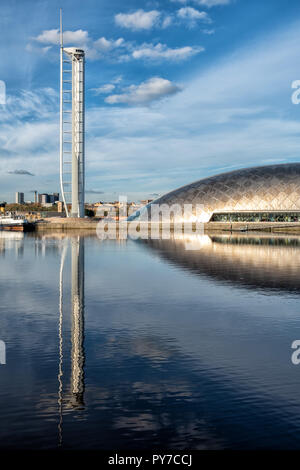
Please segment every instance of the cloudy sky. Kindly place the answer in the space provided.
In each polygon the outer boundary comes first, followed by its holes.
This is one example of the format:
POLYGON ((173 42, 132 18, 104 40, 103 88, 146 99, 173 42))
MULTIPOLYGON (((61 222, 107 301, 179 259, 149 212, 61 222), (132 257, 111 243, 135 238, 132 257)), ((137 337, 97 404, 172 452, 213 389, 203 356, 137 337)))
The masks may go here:
POLYGON ((59 7, 63 7, 65 45, 81 46, 86 52, 86 184, 88 201, 117 199, 120 194, 134 200, 153 197, 195 180, 220 172, 243 167, 300 160, 300 107, 292 103, 292 83, 300 78, 300 2, 294 0, 168 0, 1 0, 0 28, 1 32, 0 101, 3 96, 3 82, 6 86, 6 105, 0 103, 0 200, 13 201, 15 191, 24 191, 26 200, 33 199, 32 191, 47 192, 59 191, 59 137, 58 133, 59 87, 59 52, 58 41, 59 7))

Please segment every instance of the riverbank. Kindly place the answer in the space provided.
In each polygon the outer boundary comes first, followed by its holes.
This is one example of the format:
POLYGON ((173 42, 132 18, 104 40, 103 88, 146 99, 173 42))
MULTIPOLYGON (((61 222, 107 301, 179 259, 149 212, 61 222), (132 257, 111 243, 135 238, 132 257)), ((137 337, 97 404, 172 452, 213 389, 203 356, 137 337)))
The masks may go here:
POLYGON ((236 231, 240 232, 243 231, 247 232, 254 231, 261 231, 275 233, 287 232, 288 233, 296 233, 300 234, 300 222, 253 222, 249 223, 237 222, 233 223, 225 222, 210 222, 205 225, 205 231, 227 231, 232 232, 236 231))
POLYGON ((80 231, 82 230, 86 231, 88 230, 92 231, 96 231, 96 228, 99 221, 92 219, 67 218, 53 217, 51 218, 44 219, 35 223, 35 229, 39 232, 56 230, 67 231, 71 230, 72 231, 76 230, 80 231))
MULTIPOLYGON (((226 222, 211 222, 204 224, 204 231, 207 232, 213 231, 224 232, 240 232, 261 231, 275 233, 283 233, 281 232, 300 234, 300 222, 294 222, 289 223, 285 222, 273 222, 247 223, 247 224, 239 222, 232 223, 226 222)), ((56 230, 63 231, 96 231, 98 220, 88 218, 86 219, 51 217, 35 223, 35 230, 39 232, 44 232, 56 230)), ((171 231, 179 228, 178 226, 174 227, 174 224, 171 224, 171 231)), ((162 229, 162 225, 160 223, 160 229, 162 229)), ((193 230, 197 227, 193 226, 193 230)))

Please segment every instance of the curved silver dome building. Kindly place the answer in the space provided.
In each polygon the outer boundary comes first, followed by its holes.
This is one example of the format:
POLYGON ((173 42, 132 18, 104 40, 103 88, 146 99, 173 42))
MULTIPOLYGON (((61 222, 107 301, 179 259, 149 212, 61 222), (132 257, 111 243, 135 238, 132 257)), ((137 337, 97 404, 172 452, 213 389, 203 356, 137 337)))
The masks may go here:
POLYGON ((152 204, 165 204, 169 206, 178 205, 182 207, 187 204, 191 204, 193 208, 201 204, 205 215, 203 222, 213 221, 224 222, 241 222, 245 221, 254 222, 267 221, 284 222, 300 222, 300 163, 291 163, 276 165, 255 167, 228 172, 200 180, 179 188, 157 199, 147 206, 148 212, 152 204))

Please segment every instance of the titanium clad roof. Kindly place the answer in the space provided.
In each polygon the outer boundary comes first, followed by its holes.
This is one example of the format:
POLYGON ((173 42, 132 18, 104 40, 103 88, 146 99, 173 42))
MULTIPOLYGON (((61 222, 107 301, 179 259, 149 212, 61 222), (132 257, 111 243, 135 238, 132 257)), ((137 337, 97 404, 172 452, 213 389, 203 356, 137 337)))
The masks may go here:
POLYGON ((187 185, 173 191, 153 201, 156 204, 180 205, 189 204, 195 205, 199 204, 203 205, 203 210, 209 214, 216 212, 267 211, 300 211, 300 163, 285 164, 256 167, 238 170, 206 178, 187 185))

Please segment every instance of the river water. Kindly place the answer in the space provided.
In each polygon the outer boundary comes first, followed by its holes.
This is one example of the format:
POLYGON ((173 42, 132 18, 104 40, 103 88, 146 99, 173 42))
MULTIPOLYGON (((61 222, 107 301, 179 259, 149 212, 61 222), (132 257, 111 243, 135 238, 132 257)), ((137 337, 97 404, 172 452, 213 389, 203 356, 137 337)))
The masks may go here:
POLYGON ((300 238, 292 235, 207 235, 167 240, 100 240, 96 237, 58 234, 28 235, 0 232, 0 339, 6 351, 2 347, 0 371, 0 448, 33 449, 157 449, 300 449, 300 366, 292 363, 292 343, 300 338, 300 238))

